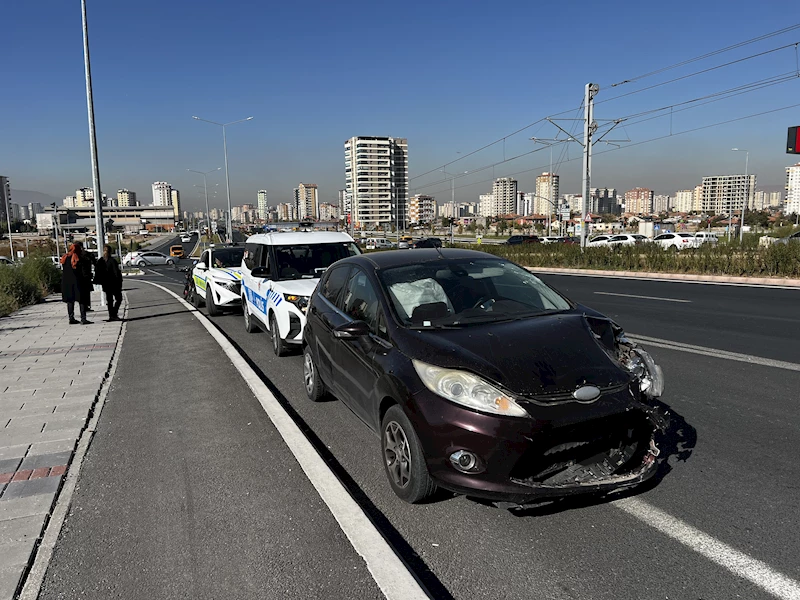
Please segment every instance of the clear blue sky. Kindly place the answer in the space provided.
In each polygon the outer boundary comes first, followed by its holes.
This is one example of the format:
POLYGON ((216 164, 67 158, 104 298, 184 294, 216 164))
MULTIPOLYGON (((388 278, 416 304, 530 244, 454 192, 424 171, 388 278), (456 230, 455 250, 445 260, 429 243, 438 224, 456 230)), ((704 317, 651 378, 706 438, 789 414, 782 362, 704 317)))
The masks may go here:
MULTIPOLYGON (((89 18, 102 189, 109 195, 126 186, 149 203, 151 182, 163 179, 181 190, 185 207, 199 208, 198 177, 185 169, 208 170, 223 164, 221 132, 216 127, 190 119, 193 114, 219 122, 254 116, 255 120, 229 128, 229 155, 233 203, 255 202, 257 189, 267 188, 271 203, 286 201, 299 181, 318 183, 323 201, 335 201, 337 190, 344 187, 343 142, 352 135, 389 135, 408 138, 412 178, 548 115, 579 106, 588 80, 602 85, 598 100, 799 40, 800 29, 638 83, 610 89, 609 84, 800 22, 796 0, 760 2, 550 2, 511 1, 291 2, 148 0, 125 2, 89 0, 89 18)), ((42 191, 60 198, 91 184, 85 100, 79 0, 8 1, 3 7, 4 37, 0 65, 4 83, 0 103, 0 173, 11 178, 12 188, 42 191)), ((744 172, 744 156, 730 151, 733 145, 751 150, 750 168, 762 185, 782 185, 785 166, 797 162, 783 153, 786 126, 800 124, 800 108, 596 156, 593 183, 625 189, 642 184, 664 194, 696 185, 704 174, 744 172)), ((614 118, 693 98, 794 70, 797 66, 794 48, 598 106, 595 118, 614 118)), ((796 80, 674 115, 673 132, 800 102, 800 80, 796 80)), ((537 170, 547 170, 549 150, 458 179, 457 200, 474 200, 491 187, 485 180, 533 169, 518 176, 523 190, 530 191, 537 170)), ((539 125, 449 167, 453 171, 474 170, 534 148, 529 136, 554 137, 553 126, 539 125)), ((636 142, 669 133, 670 119, 656 119, 611 135, 636 142)), ((411 189, 449 200, 449 184, 436 175, 412 179, 411 189)), ((580 187, 580 160, 561 165, 562 192, 577 193, 580 187)), ((209 181, 220 184, 216 205, 224 204, 223 172, 209 181)), ((577 158, 580 148, 573 144, 568 157, 577 158)))

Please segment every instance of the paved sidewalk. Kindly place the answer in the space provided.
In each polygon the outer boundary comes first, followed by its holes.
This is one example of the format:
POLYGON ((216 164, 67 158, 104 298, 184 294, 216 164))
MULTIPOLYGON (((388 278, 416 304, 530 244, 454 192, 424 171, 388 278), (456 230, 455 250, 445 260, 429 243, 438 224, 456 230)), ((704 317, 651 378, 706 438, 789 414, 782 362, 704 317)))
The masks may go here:
POLYGON ((99 292, 92 293, 93 312, 88 313, 92 325, 69 325, 64 304, 56 294, 42 303, 24 308, 0 320, 0 558, 0 600, 14 598, 30 565, 58 494, 77 442, 91 414, 115 352, 122 326, 120 322, 106 323, 107 311, 100 304, 99 292))

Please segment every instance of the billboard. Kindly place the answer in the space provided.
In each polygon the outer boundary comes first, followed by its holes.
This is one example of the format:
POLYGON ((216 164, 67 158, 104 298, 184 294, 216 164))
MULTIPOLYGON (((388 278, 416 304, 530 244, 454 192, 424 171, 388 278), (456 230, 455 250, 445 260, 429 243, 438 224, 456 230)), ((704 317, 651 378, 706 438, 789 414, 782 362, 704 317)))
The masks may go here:
POLYGON ((787 154, 800 154, 800 126, 796 126, 788 128, 786 151, 787 154))

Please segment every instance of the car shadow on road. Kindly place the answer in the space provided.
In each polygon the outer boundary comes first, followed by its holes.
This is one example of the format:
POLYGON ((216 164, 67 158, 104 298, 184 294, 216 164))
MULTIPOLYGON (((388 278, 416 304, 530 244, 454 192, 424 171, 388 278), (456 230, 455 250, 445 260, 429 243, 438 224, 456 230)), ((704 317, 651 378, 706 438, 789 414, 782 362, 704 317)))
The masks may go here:
MULTIPOLYGON (((589 494, 544 501, 540 503, 519 508, 513 508, 508 511, 513 515, 519 517, 531 517, 552 515, 566 511, 604 504, 645 493, 655 488, 675 467, 677 463, 686 462, 692 454, 697 442, 697 430, 672 408, 663 402, 653 401, 658 408, 669 414, 670 421, 665 431, 658 433, 655 440, 660 451, 657 471, 649 480, 631 489, 616 493, 589 494)), ((488 504, 484 501, 474 500, 479 503, 488 504)))
POLYGON ((430 597, 439 600, 454 600, 454 598, 438 578, 381 511, 361 489, 324 443, 319 438, 284 396, 237 342, 218 326, 217 331, 223 335, 236 349, 240 356, 244 359, 270 391, 300 429, 331 470, 409 568, 427 591, 430 597))

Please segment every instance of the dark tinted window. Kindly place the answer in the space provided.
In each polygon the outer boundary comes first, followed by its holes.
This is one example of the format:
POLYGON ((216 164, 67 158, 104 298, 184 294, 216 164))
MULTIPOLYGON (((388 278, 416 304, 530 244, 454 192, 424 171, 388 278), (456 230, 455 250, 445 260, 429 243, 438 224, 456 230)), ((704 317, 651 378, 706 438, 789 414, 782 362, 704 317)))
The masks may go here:
POLYGON ((336 304, 341 292, 347 281, 350 269, 347 265, 342 267, 334 268, 329 271, 320 285, 320 294, 334 304, 336 304))
POLYGON ((275 257, 277 261, 277 278, 284 279, 317 278, 329 267, 338 260, 361 253, 357 246, 351 242, 344 243, 302 244, 287 246, 274 246, 275 257))
POLYGON ((348 282, 343 301, 343 311, 355 320, 362 320, 369 324, 371 330, 376 334, 379 330, 379 301, 374 287, 368 278, 366 273, 355 268, 348 282))
POLYGON ((258 252, 262 245, 254 244, 246 244, 244 253, 243 258, 245 265, 247 269, 252 270, 257 264, 257 259, 256 257, 258 252))
POLYGON ((213 267, 218 268, 224 268, 239 267, 241 266, 244 252, 244 248, 238 247, 240 248, 226 248, 214 249, 212 252, 213 267))

